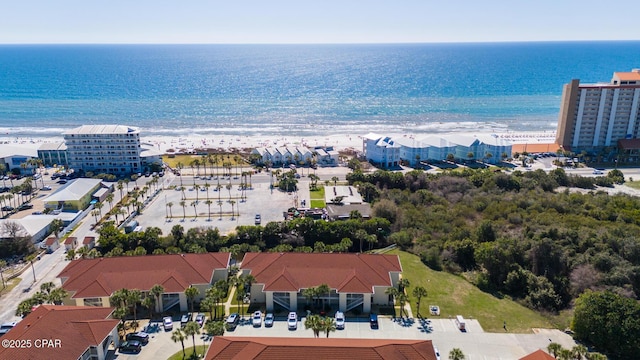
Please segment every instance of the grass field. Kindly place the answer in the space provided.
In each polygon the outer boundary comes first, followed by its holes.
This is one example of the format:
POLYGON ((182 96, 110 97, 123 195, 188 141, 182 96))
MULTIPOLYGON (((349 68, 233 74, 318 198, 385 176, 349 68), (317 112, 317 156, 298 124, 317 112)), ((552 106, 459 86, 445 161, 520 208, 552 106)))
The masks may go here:
POLYGON ((625 184, 626 185, 634 189, 640 190, 640 181, 626 181, 625 184))
MULTIPOLYGON (((202 345, 196 345, 196 353, 200 356, 195 356, 193 352, 194 349, 193 346, 188 347, 187 348, 188 344, 192 344, 192 340, 189 336, 188 339, 185 339, 185 352, 186 356, 183 356, 182 350, 172 355, 172 356, 167 359, 170 360, 196 359, 200 358, 207 350, 208 346, 202 345)), ((196 337, 196 342, 203 341, 196 337)))
POLYGON ((325 190, 324 186, 317 186, 319 187, 315 190, 311 190, 310 193, 310 207, 313 208, 323 208, 326 206, 325 197, 325 190))
MULTIPOLYGON (((193 160, 197 159, 201 162, 204 158, 204 156, 199 155, 182 154, 172 157, 167 156, 169 155, 164 155, 162 158, 164 162, 168 164, 171 168, 175 168, 178 163, 182 163, 185 168, 190 168, 190 165, 193 160)), ((229 162, 233 167, 237 163, 242 165, 246 165, 243 159, 237 155, 231 154, 228 159, 226 156, 218 155, 217 160, 218 166, 222 166, 224 162, 229 162), (238 156, 238 161, 236 162, 235 156, 238 156)), ((211 164, 207 164, 207 173, 210 173, 211 168, 211 164)), ((200 172, 204 173, 203 167, 201 165, 200 172)), ((214 166, 214 173, 215 171, 215 164, 214 166)))
POLYGON ((461 277, 452 274, 432 270, 422 263, 418 257, 412 254, 398 250, 394 250, 388 253, 399 255, 403 270, 403 277, 410 281, 408 292, 412 311, 415 317, 417 315, 416 300, 411 294, 413 287, 422 286, 427 290, 428 296, 421 301, 420 312, 422 316, 429 316, 429 305, 439 305, 441 313, 440 317, 451 317, 458 315, 478 320, 485 331, 490 332, 504 332, 503 322, 506 321, 508 331, 514 333, 531 333, 533 328, 555 328, 552 322, 543 316, 509 299, 500 299, 482 291, 461 277))
MULTIPOLYGON (((6 281, 6 287, 1 289, 0 292, 0 296, 11 291, 14 287, 18 285, 22 279, 19 277, 17 277, 6 281)), ((0 285, 1 287, 1 283, 0 285)))

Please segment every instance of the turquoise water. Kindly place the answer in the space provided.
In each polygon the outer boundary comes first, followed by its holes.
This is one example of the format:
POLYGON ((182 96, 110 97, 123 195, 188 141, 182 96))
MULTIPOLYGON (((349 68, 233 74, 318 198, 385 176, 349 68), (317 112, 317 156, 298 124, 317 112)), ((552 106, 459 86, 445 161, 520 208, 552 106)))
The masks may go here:
POLYGON ((245 134, 319 135, 337 133, 360 133, 389 130, 422 133, 478 130, 499 131, 555 130, 562 86, 574 77, 586 82, 608 82, 614 71, 629 71, 640 66, 640 42, 558 42, 550 43, 418 44, 386 45, 5 45, 0 46, 0 132, 16 136, 57 135, 65 129, 83 124, 114 123, 139 126, 148 134, 245 134))

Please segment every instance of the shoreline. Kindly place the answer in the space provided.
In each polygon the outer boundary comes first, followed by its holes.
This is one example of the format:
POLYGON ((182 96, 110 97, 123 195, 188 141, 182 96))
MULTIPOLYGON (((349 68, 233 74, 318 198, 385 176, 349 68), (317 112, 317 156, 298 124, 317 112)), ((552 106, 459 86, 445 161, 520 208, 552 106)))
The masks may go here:
MULTIPOLYGON (((221 151, 232 151, 244 149, 252 149, 258 147, 268 147, 305 146, 309 148, 322 147, 332 147, 336 150, 352 150, 361 151, 363 138, 366 134, 355 134, 304 136, 280 136, 276 135, 268 136, 229 135, 207 136, 200 136, 196 135, 186 136, 151 135, 146 137, 141 130, 141 143, 147 148, 151 148, 163 154, 169 153, 171 148, 176 153, 192 151, 196 149, 215 149, 221 151)), ((515 144, 533 143, 546 144, 555 142, 555 131, 526 131, 516 132, 511 131, 507 132, 479 132, 475 133, 465 132, 433 133, 379 133, 379 135, 394 138, 405 138, 418 139, 428 136, 441 136, 446 137, 457 136, 476 136, 482 134, 494 134, 499 138, 508 140, 515 144)), ((43 144, 63 142, 63 136, 55 137, 38 136, 28 137, 11 137, 5 136, 0 138, 0 143, 27 149, 36 150, 43 144)))

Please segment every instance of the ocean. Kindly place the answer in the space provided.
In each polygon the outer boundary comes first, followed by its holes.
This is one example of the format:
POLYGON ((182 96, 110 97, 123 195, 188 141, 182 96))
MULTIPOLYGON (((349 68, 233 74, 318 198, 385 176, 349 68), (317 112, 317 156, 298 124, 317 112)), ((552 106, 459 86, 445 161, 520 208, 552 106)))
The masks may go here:
POLYGON ((304 45, 0 45, 0 136, 31 137, 60 136, 61 131, 84 124, 124 124, 140 127, 144 135, 192 136, 239 135, 255 136, 268 135, 299 136, 401 132, 417 134, 463 132, 553 132, 556 127, 563 84, 577 77, 583 82, 609 82, 614 71, 629 71, 640 66, 640 41, 607 42, 474 43, 454 44, 304 45))

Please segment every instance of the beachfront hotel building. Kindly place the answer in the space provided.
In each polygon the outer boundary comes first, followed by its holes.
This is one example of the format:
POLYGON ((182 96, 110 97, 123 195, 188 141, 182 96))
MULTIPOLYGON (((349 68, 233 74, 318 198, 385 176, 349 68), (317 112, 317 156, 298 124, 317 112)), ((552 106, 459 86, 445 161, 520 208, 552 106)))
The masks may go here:
POLYGON ((84 125, 79 127, 63 132, 64 139, 67 147, 67 157, 70 168, 79 171, 98 173, 107 173, 117 175, 126 175, 143 171, 141 159, 141 150, 140 132, 136 128, 120 125, 84 125))
POLYGON ((585 152, 591 154, 598 154, 609 155, 620 146, 618 142, 622 140, 640 138, 640 74, 640 69, 635 69, 630 72, 615 72, 609 83, 581 84, 577 78, 564 85, 556 138, 556 142, 565 150, 576 153, 585 152), (605 149, 612 149, 608 153, 605 149))

